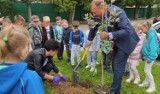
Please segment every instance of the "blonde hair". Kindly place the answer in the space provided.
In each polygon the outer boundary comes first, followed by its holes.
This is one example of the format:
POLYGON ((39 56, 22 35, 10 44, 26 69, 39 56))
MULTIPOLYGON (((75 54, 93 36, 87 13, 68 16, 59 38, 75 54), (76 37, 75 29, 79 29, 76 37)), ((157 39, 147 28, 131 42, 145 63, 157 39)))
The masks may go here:
POLYGON ((50 17, 48 16, 44 16, 43 18, 43 22, 50 22, 50 17))
POLYGON ((150 28, 151 27, 151 23, 147 21, 143 21, 142 23, 142 27, 146 28, 150 28))
POLYGON ((21 60, 25 59, 24 58, 24 56, 22 52, 23 49, 30 44, 31 41, 29 35, 28 31, 23 27, 11 25, 12 26, 8 26, 4 27, 0 33, 0 62, 4 62, 4 61, 7 56, 7 55, 12 54, 12 56, 14 56, 20 59, 21 60))
POLYGON ((67 23, 68 25, 68 22, 65 18, 64 20, 63 18, 62 23, 67 23))
POLYGON ((6 22, 11 24, 12 22, 9 18, 8 16, 4 18, 2 22, 6 22))
POLYGON ((25 19, 20 15, 15 15, 14 20, 16 25, 17 24, 20 22, 22 22, 22 25, 26 24, 25 23, 25 19))
POLYGON ((133 23, 132 21, 132 25, 135 29, 142 30, 142 25, 141 24, 134 21, 133 23))

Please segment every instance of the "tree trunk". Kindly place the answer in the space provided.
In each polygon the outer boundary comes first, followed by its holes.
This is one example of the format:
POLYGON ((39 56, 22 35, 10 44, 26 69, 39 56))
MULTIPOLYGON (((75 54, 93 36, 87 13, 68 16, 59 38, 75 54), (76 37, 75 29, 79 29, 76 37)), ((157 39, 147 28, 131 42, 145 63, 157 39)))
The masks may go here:
POLYGON ((73 10, 74 11, 70 11, 69 18, 69 24, 71 24, 74 19, 75 11, 75 6, 73 10))
POLYGON ((138 11, 140 7, 140 5, 135 5, 134 15, 134 19, 138 19, 139 15, 138 11))
POLYGON ((152 11, 151 4, 149 4, 147 9, 147 13, 146 18, 148 18, 146 19, 151 18, 152 14, 152 11))
POLYGON ((31 8, 31 4, 30 0, 27 1, 28 14, 28 22, 30 22, 30 20, 32 13, 31 8))

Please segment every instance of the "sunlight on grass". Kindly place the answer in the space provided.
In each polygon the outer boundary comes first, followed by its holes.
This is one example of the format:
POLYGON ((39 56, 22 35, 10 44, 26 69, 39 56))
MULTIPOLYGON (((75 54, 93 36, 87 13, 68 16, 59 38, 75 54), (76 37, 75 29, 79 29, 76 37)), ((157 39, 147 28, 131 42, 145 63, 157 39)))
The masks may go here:
MULTIPOLYGON (((92 72, 91 74, 88 68, 87 70, 85 67, 87 63, 86 58, 82 63, 83 68, 78 68, 79 73, 80 72, 79 76, 80 82, 87 82, 85 81, 92 83, 93 85, 97 85, 101 84, 101 64, 97 65, 97 70, 98 70, 96 75, 93 76, 92 72)), ((140 88, 138 86, 138 85, 133 84, 133 80, 131 83, 127 83, 125 82, 128 77, 123 76, 121 92, 121 94, 148 94, 144 92, 147 88, 148 87, 140 88)), ((68 81, 72 81, 72 73, 73 73, 70 63, 67 62, 67 57, 65 52, 64 55, 64 60, 60 61, 58 60, 56 56, 55 55, 53 59, 55 63, 59 69, 61 73, 67 76, 68 80, 68 81)), ((153 74, 156 85, 156 90, 157 88, 156 92, 152 93, 153 94, 160 94, 160 66, 158 66, 154 64, 152 68, 152 74, 153 74)), ((145 74, 143 70, 144 70, 144 62, 142 61, 140 61, 140 63, 138 67, 139 75, 140 73, 141 83, 144 80, 145 76, 145 74)), ((112 74, 110 75, 106 74, 106 72, 104 69, 104 84, 111 84, 112 82, 112 76, 113 78, 112 74)), ((48 83, 46 83, 44 84, 45 90, 45 94, 54 94, 54 89, 51 88, 48 83)), ((92 94, 93 92, 93 87, 90 89, 91 93, 92 94)), ((100 63, 100 52, 99 54, 98 60, 100 63)), ((51 73, 54 74, 54 72, 51 73)))

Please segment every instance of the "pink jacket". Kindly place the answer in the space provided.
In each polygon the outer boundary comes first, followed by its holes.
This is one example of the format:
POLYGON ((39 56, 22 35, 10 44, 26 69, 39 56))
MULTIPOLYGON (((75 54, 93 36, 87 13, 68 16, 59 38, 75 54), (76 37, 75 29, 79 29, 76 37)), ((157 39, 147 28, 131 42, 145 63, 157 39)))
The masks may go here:
POLYGON ((140 59, 141 59, 141 50, 143 45, 144 39, 145 41, 146 34, 145 34, 141 31, 142 32, 137 32, 137 36, 138 35, 140 39, 139 42, 138 42, 136 47, 132 53, 130 54, 129 59, 135 59, 133 60, 137 59, 135 60, 140 59))

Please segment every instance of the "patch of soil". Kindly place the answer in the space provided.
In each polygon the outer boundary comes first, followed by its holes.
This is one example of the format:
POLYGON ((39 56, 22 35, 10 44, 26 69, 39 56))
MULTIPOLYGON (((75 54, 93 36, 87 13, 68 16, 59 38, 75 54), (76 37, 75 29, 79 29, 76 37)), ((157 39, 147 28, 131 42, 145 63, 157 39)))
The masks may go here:
POLYGON ((90 94, 89 89, 90 85, 88 84, 89 85, 85 84, 87 85, 83 84, 82 86, 80 85, 74 85, 70 82, 61 82, 58 84, 52 84, 52 86, 55 92, 55 94, 90 94), (83 85, 87 86, 87 88, 85 87, 83 87, 83 85))

